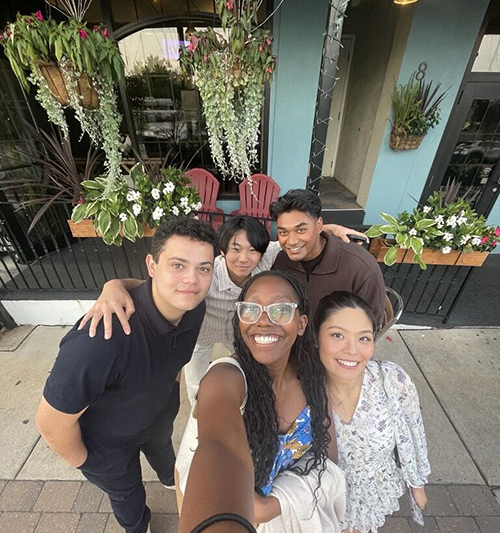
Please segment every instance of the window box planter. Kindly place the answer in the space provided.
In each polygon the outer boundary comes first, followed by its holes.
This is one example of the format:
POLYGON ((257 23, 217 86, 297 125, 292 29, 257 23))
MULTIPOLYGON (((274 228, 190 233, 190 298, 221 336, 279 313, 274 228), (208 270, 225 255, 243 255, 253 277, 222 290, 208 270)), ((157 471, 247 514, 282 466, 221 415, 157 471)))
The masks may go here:
MULTIPOLYGON (((93 220, 89 219, 85 219, 78 223, 75 223, 70 220, 67 221, 73 237, 86 238, 97 237, 101 237, 95 232, 93 220)), ((144 237, 152 237, 157 229, 155 228, 151 228, 147 225, 143 225, 144 237)))
MULTIPOLYGON (((369 250, 371 254, 375 256, 375 257, 378 262, 384 262, 384 257, 389 248, 394 244, 395 244, 395 240, 391 239, 377 238, 372 238, 369 250)), ((407 250, 402 249, 398 249, 396 259, 396 263, 402 263, 406 254, 407 250)))
MULTIPOLYGON (((425 263, 430 265, 463 266, 472 266, 479 267, 483 264, 490 252, 482 252, 476 251, 466 252, 462 252, 454 250, 447 254, 443 254, 442 252, 428 249, 424 249, 422 255, 422 259, 425 263)), ((391 239, 373 238, 370 245, 369 251, 374 255, 378 262, 384 262, 384 257, 389 247, 393 245, 395 241, 391 239)), ((411 250, 398 249, 396 263, 401 263, 410 264, 414 263, 414 257, 415 253, 411 250)))

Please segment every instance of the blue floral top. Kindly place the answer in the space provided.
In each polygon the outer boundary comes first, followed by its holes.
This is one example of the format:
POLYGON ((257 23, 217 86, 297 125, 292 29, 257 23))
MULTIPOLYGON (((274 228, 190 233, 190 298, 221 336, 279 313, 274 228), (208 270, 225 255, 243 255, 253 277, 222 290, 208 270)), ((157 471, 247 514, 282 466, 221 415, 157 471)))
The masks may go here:
POLYGON ((288 430, 286 434, 279 434, 280 445, 267 483, 262 489, 263 496, 267 496, 271 492, 274 480, 279 473, 293 465, 299 459, 309 450, 312 444, 311 415, 309 406, 306 405, 288 430))

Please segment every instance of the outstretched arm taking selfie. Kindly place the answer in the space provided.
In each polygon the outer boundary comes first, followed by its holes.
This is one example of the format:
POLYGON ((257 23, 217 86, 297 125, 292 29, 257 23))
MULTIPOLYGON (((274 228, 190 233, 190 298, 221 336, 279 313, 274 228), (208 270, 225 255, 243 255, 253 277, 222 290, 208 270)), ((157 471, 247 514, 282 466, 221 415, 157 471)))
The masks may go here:
MULTIPOLYGON (((190 468, 180 516, 179 533, 189 533, 194 527, 205 519, 217 513, 235 513, 247 519, 250 523, 254 523, 254 480, 253 465, 240 408, 245 396, 245 386, 241 371, 227 364, 221 364, 210 370, 201 383, 198 395, 197 413, 198 427, 198 445, 190 468)), ((220 525, 218 531, 238 532, 246 530, 233 522, 220 525)))
POLYGON ((111 280, 105 283, 101 294, 96 302, 83 318, 78 328, 80 331, 90 319, 89 336, 94 337, 96 333, 97 327, 101 319, 104 321, 104 339, 110 339, 112 335, 112 315, 116 314, 120 322, 125 333, 130 335, 130 326, 128 320, 135 311, 133 300, 129 293, 129 291, 141 284, 144 280, 131 279, 121 279, 111 280))

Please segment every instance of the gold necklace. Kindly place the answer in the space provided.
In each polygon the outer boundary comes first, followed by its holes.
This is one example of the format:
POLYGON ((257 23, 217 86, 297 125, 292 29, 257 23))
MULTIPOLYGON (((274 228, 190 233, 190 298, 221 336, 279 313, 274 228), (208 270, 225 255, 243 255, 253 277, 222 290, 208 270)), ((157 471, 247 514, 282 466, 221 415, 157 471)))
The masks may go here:
MULTIPOLYGON (((331 397, 332 404, 336 407, 340 407, 350 396, 353 392, 355 390, 359 388, 360 382, 362 382, 363 375, 362 373, 356 384, 340 402, 336 402, 331 397)), ((340 398, 334 394, 332 390, 330 394, 338 400, 340 398)))

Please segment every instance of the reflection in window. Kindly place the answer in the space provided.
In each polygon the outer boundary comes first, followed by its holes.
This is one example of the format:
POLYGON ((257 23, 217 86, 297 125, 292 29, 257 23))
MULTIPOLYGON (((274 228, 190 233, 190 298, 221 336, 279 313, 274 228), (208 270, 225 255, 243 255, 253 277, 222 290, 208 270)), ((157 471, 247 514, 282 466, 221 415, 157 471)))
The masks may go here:
POLYGON ((483 38, 471 72, 495 72, 500 73, 500 35, 486 34, 483 38))
POLYGON ((458 141, 449 164, 446 170, 442 184, 443 186, 449 181, 454 180, 460 183, 460 195, 476 193, 476 199, 487 182, 493 167, 500 159, 500 100, 475 99, 472 105, 459 137, 458 141))
MULTIPOLYGON (((146 28, 122 39, 119 45, 125 64, 127 92, 131 103, 134 123, 142 157, 163 159, 168 156, 171 160, 175 155, 174 163, 192 167, 202 167, 217 175, 217 171, 212 161, 208 144, 208 139, 199 96, 193 84, 182 75, 179 64, 179 46, 186 45, 185 36, 187 26, 178 27, 146 28)), ((225 192, 236 192, 236 186, 233 181, 224 181, 221 188, 225 192)), ((130 150, 124 157, 134 157, 130 150)))

